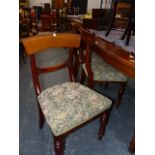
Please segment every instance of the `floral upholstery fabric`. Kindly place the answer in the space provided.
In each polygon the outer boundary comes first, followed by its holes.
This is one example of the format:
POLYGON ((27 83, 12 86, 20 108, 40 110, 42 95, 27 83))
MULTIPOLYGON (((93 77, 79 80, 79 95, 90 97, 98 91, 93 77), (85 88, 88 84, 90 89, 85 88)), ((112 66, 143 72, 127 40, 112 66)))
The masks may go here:
POLYGON ((38 97, 39 102, 46 120, 52 131, 55 136, 61 135, 62 134, 83 123, 111 107, 112 101, 106 97, 92 90, 87 87, 82 85, 79 83, 69 82, 65 82, 67 83, 60 84, 49 88, 43 91, 38 97))
MULTIPOLYGON (((127 76, 126 76, 107 63, 99 56, 93 52, 92 57, 91 63, 91 67, 93 74, 93 79, 96 81, 119 81, 117 82, 125 81, 127 80, 127 76)), ((88 74, 86 68, 84 63, 83 68, 85 72, 86 76, 88 76, 88 74)))

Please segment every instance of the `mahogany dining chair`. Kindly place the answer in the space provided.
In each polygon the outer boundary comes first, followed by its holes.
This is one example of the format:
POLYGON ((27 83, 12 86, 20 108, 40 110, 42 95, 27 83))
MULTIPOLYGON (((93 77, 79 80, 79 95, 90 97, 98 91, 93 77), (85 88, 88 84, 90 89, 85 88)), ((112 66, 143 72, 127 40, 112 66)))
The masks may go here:
MULTIPOLYGON (((88 82, 88 86, 93 89, 94 83, 96 83, 100 84, 105 83, 106 85, 111 83, 115 83, 120 85, 120 89, 119 89, 117 97, 115 101, 115 104, 117 108, 120 104, 122 98, 125 91, 127 80, 127 76, 126 76, 122 73, 110 65, 102 58, 98 55, 98 50, 95 44, 96 44, 95 38, 95 34, 90 33, 88 30, 81 28, 80 31, 81 32, 82 42, 81 53, 85 53, 83 55, 83 63, 81 79, 81 83, 83 83, 87 76, 88 82)), ((105 45, 105 49, 102 50, 106 50, 106 46, 105 45)))
POLYGON ((107 97, 98 93, 95 91, 77 82, 75 82, 73 66, 73 52, 76 52, 76 49, 80 47, 81 37, 79 34, 63 33, 58 34, 40 35, 27 38, 22 40, 26 51, 30 59, 32 74, 33 82, 37 98, 38 104, 39 120, 39 124, 40 128, 43 128, 44 122, 46 120, 52 132, 54 139, 54 147, 56 155, 63 155, 64 150, 65 138, 71 133, 82 127, 91 121, 99 117, 100 117, 100 125, 98 134, 98 138, 102 139, 109 118, 113 103, 113 101, 107 97), (61 64, 54 66, 49 67, 45 67, 37 66, 36 62, 35 57, 39 52, 46 53, 47 48, 50 48, 52 53, 52 48, 62 48, 68 51, 68 60, 67 60, 61 64), (43 73, 54 72, 64 68, 67 67, 69 72, 70 82, 61 83, 51 87, 45 88, 47 89, 42 90, 39 80, 39 75, 43 73))

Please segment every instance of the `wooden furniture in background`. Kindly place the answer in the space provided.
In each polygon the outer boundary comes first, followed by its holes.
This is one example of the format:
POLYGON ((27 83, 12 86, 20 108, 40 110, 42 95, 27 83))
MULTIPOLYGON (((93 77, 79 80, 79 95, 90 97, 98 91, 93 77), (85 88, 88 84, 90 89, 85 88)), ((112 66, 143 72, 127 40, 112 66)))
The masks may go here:
POLYGON ((45 14, 50 14, 51 12, 51 10, 50 3, 44 3, 44 7, 42 13, 45 14))
POLYGON ((132 13, 132 4, 131 2, 132 0, 128 1, 117 1, 113 3, 112 11, 112 15, 111 20, 108 27, 106 34, 106 36, 108 36, 110 32, 111 29, 125 29, 126 26, 128 22, 129 18, 132 13))
POLYGON ((77 10, 78 9, 79 14, 85 14, 87 11, 88 0, 72 0, 71 5, 72 8, 77 10))
POLYGON ((42 31, 51 30, 52 24, 52 18, 53 18, 51 14, 42 14, 41 17, 41 25, 42 25, 41 29, 42 31))
POLYGON ((126 26, 125 30, 121 38, 122 40, 125 39, 126 36, 126 40, 125 44, 128 45, 130 40, 130 38, 133 32, 133 36, 135 33, 135 0, 131 0, 131 2, 130 15, 128 21, 128 22, 126 26))
POLYGON ((19 0, 19 6, 22 7, 29 7, 29 0, 19 0))
POLYGON ((102 139, 109 117, 112 107, 112 101, 108 98, 94 91, 89 88, 78 83, 74 82, 68 82, 51 87, 42 91, 39 81, 39 75, 43 73, 53 72, 67 67, 69 71, 70 80, 74 81, 73 58, 73 52, 76 52, 76 49, 80 47, 81 36, 77 34, 69 34, 67 33, 63 34, 59 33, 59 34, 50 35, 46 35, 31 37, 24 40, 23 39, 23 43, 27 53, 30 57, 31 67, 34 86, 36 94, 38 100, 39 124, 40 128, 43 128, 44 122, 44 116, 51 129, 52 133, 54 137, 54 147, 56 155, 63 155, 64 151, 65 138, 71 133, 75 131, 96 118, 100 117, 100 126, 98 136, 99 139, 102 139), (63 63, 56 66, 46 67, 47 68, 42 68, 36 65, 35 55, 41 51, 43 51, 48 48, 65 48, 69 49, 68 53, 69 55, 68 59, 63 63))
POLYGON ((52 31, 55 30, 59 32, 63 25, 62 20, 62 13, 63 9, 65 6, 64 0, 53 0, 52 3, 52 9, 55 10, 55 14, 56 20, 53 25, 52 27, 52 31))
POLYGON ((107 26, 109 22, 109 19, 108 18, 110 9, 92 9, 92 18, 83 18, 83 25, 85 28, 94 29, 102 30, 106 29, 107 26))

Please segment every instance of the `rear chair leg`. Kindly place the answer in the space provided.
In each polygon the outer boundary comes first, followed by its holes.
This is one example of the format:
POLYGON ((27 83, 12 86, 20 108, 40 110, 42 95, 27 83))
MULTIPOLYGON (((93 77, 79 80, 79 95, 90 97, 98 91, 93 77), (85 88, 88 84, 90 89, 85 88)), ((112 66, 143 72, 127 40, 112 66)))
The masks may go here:
POLYGON ((70 82, 76 81, 75 80, 75 75, 73 69, 70 67, 68 67, 69 73, 70 82))
POLYGON ((38 107, 39 121, 39 128, 42 129, 44 125, 45 119, 43 113, 39 104, 38 102, 38 107))
POLYGON ((79 57, 78 53, 76 52, 74 52, 75 60, 74 68, 75 74, 75 81, 78 81, 78 73, 80 64, 79 57))
POLYGON ((105 131, 109 118, 111 110, 111 108, 107 110, 102 114, 102 116, 100 118, 100 124, 98 136, 98 139, 101 140, 105 133, 105 131))
POLYGON ((123 95, 124 94, 127 82, 124 82, 120 84, 120 87, 117 98, 115 102, 116 109, 117 108, 118 108, 122 99, 123 95))

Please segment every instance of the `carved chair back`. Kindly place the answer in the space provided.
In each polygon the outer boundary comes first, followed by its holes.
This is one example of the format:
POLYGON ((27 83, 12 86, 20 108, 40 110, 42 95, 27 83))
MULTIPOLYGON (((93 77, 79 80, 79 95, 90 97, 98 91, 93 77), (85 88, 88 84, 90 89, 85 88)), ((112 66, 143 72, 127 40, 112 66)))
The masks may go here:
POLYGON ((41 93, 41 89, 39 81, 39 75, 43 73, 53 72, 64 68, 68 66, 70 79, 72 81, 74 81, 74 73, 72 65, 73 65, 73 49, 79 48, 80 46, 81 36, 77 34, 61 33, 59 34, 52 34, 36 36, 23 39, 23 42, 27 55, 31 56, 30 57, 31 66, 32 74, 33 81, 37 97, 41 93), (37 66, 36 63, 35 55, 40 52, 46 52, 46 48, 47 50, 49 48, 65 48, 69 49, 69 53, 68 60, 67 60, 61 64, 53 66, 47 67, 42 68, 37 66))

